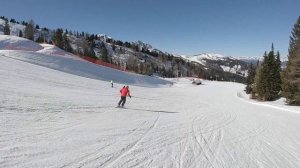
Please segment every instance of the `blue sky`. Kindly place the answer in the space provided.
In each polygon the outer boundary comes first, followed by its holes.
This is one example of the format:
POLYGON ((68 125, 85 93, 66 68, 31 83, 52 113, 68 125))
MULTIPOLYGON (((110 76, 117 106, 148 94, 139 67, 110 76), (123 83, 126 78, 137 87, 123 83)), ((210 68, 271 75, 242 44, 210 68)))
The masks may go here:
POLYGON ((10 18, 14 18, 19 21, 27 21, 32 19, 42 27, 57 28, 64 28, 98 34, 106 34, 118 39, 125 41, 135 41, 140 40, 150 44, 154 47, 172 53, 189 55, 203 53, 217 53, 229 56, 250 56, 259 57, 263 55, 264 51, 269 50, 273 41, 276 50, 279 50, 283 57, 287 54, 290 33, 295 22, 300 15, 300 0, 53 0, 49 1, 43 0, 10 0, 1 2, 0 11, 0 15, 10 18))

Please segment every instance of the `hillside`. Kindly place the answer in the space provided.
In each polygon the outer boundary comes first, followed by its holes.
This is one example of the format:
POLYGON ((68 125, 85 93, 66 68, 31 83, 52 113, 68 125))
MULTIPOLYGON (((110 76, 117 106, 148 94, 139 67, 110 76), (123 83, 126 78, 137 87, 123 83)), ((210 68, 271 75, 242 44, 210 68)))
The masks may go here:
POLYGON ((0 35, 0 56, 2 57, 19 60, 53 69, 72 74, 84 77, 106 81, 112 80, 118 83, 133 85, 139 85, 153 87, 156 85, 168 85, 172 83, 159 78, 146 76, 127 72, 120 71, 119 73, 114 73, 118 70, 96 65, 86 61, 79 57, 70 53, 68 53, 52 45, 44 44, 40 45, 36 43, 26 39, 12 36, 0 35), (10 45, 14 45, 18 43, 17 49, 25 49, 23 50, 6 50, 10 45))
MULTIPOLYGON (((247 75, 248 64, 239 60, 233 59, 234 58, 219 60, 217 63, 215 59, 205 58, 206 64, 193 59, 186 59, 176 55, 164 52, 151 46, 150 44, 143 43, 142 41, 132 42, 126 42, 114 39, 106 35, 100 34, 95 35, 82 32, 78 32, 69 30, 59 30, 61 29, 52 30, 45 28, 41 28, 36 26, 34 37, 35 41, 51 43, 56 43, 57 46, 67 51, 77 55, 86 56, 102 60, 112 63, 133 72, 145 75, 152 75, 164 77, 182 77, 189 76, 198 77, 206 79, 231 81, 244 82, 247 75), (63 33, 62 35, 67 44, 59 44, 60 42, 53 40, 57 32, 63 33)), ((21 30, 24 35, 24 30, 27 23, 11 22, 9 20, 9 24, 11 31, 11 35, 18 36, 21 30)), ((5 22, 3 17, 0 21, 0 34, 3 34, 3 31, 5 22)))

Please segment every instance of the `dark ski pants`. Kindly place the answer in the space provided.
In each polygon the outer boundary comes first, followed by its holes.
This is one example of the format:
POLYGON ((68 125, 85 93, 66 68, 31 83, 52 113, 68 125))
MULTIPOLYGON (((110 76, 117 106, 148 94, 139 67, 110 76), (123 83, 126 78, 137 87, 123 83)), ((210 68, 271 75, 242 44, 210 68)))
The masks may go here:
POLYGON ((123 107, 126 101, 126 96, 121 96, 121 100, 119 101, 118 106, 122 105, 122 107, 123 107))

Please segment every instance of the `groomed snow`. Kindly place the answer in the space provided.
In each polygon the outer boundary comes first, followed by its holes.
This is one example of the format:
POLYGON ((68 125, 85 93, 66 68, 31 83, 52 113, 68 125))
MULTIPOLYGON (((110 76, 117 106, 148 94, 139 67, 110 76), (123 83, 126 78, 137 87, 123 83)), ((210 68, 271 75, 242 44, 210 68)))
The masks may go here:
POLYGON ((129 79, 136 77, 133 75, 124 77, 121 71, 108 71, 98 66, 94 67, 80 60, 54 55, 48 55, 44 53, 13 51, 0 51, 0 144, 0 167, 20 167, 24 168, 41 167, 165 167, 184 168, 188 167, 197 168, 259 168, 300 168, 300 121, 299 107, 289 108, 283 105, 278 108, 273 108, 279 104, 265 106, 260 103, 256 104, 241 93, 245 86, 237 83, 203 81, 203 85, 192 85, 189 79, 170 80, 175 85, 163 84, 160 79, 152 78, 152 81, 129 79), (125 109, 115 108, 119 98, 119 89, 129 80, 135 80, 136 86, 129 85, 133 98, 128 98, 125 109), (116 83, 114 88, 110 88, 110 83, 99 78, 88 78, 82 74, 87 73, 94 74, 95 70, 107 73, 111 76, 119 77, 120 83, 116 83), (81 65, 86 67, 75 69, 70 67, 81 65))
POLYGON ((42 49, 44 48, 40 45, 32 41, 28 40, 24 38, 22 38, 15 36, 0 35, 0 50, 20 50, 33 51, 37 51, 42 49))

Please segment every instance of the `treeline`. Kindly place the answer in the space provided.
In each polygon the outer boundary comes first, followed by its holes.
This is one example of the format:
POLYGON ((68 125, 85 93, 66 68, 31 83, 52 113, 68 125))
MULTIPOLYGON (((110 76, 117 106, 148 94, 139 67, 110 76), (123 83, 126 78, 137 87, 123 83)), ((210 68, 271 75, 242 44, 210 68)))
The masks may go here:
POLYGON ((285 97, 288 104, 293 105, 300 105, 300 17, 299 17, 292 31, 292 35, 290 36, 290 40, 288 58, 287 68, 282 71, 281 66, 280 56, 279 51, 275 53, 273 44, 270 52, 265 52, 264 57, 262 62, 258 62, 256 66, 251 65, 248 72, 249 73, 247 79, 246 93, 251 94, 251 98, 266 101, 272 101, 277 99, 281 97, 285 97))

